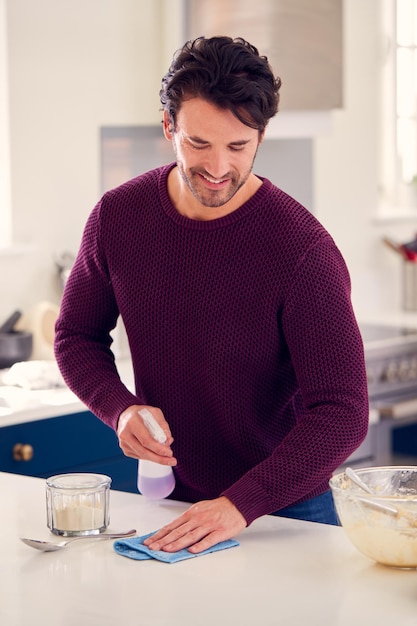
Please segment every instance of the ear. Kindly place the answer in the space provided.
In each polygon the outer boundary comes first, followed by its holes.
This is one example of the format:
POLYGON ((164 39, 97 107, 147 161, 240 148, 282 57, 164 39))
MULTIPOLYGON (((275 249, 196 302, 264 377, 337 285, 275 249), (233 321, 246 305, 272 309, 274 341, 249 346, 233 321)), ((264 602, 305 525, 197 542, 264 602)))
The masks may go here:
POLYGON ((172 125, 167 112, 163 110, 163 130, 165 137, 168 141, 172 141, 172 130, 171 132, 172 125))
POLYGON ((263 141, 265 137, 265 134, 266 130, 265 128, 262 132, 261 134, 260 132, 259 139, 259 144, 257 145, 260 145, 263 141))

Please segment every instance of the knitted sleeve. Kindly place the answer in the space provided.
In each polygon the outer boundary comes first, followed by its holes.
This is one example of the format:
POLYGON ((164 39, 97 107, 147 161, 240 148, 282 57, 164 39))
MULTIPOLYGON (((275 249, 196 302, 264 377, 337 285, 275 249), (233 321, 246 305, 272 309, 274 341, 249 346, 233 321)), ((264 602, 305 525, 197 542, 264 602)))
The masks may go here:
POLYGON ((368 424, 368 402, 365 363, 361 336, 351 307, 349 275, 343 258, 328 235, 319 242, 312 246, 300 260, 294 272, 282 316, 282 329, 291 357, 300 390, 300 404, 297 423, 269 457, 254 467, 224 492, 243 514, 248 523, 261 515, 266 514, 302 499, 305 494, 313 494, 316 486, 325 484, 332 473, 360 444, 366 435, 368 424))
POLYGON ((110 348, 112 341, 110 333, 115 326, 119 314, 105 259, 100 246, 100 201, 91 213, 85 227, 80 249, 66 285, 59 315, 56 325, 55 346, 55 355, 58 365, 67 384, 93 413, 115 430, 119 415, 127 407, 140 402, 125 386, 121 381, 116 368, 113 354, 110 348))

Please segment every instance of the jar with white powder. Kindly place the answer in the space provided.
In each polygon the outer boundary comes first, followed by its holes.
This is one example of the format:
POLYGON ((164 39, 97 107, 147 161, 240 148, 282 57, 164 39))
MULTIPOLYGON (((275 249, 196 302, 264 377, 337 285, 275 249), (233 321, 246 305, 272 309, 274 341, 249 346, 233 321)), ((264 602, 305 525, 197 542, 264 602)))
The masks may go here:
POLYGON ((69 473, 49 477, 46 482, 47 526, 55 534, 65 536, 73 536, 99 534, 109 526, 109 498, 111 478, 102 474, 80 473, 69 473))

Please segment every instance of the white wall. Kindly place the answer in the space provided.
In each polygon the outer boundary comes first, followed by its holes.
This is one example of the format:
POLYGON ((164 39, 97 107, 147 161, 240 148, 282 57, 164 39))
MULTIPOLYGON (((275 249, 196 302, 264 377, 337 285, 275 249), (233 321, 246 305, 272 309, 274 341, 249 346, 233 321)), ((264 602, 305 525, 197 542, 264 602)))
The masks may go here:
POLYGON ((4 247, 9 241, 11 236, 11 222, 10 207, 11 203, 10 174, 10 157, 9 106, 8 91, 9 87, 8 72, 7 26, 6 25, 6 7, 5 0, 0 0, 0 134, 1 138, 0 145, 0 247, 4 247))
POLYGON ((168 65, 173 51, 180 45, 175 0, 7 0, 6 5, 9 61, 10 129, 14 242, 18 245, 12 252, 0 254, 0 320, 16 308, 29 309, 38 301, 46 300, 59 303, 60 289, 54 266, 55 255, 65 250, 76 251, 86 217, 99 197, 99 127, 105 124, 143 124, 160 122, 160 105, 158 95, 161 77, 168 65), (169 4, 173 14, 165 12, 165 4, 169 4))
POLYGON ((382 51, 382 44, 378 30, 381 6, 381 0, 344 0, 344 109, 333 113, 333 130, 331 135, 315 139, 314 161, 315 165, 315 213, 335 239, 345 257, 351 273, 354 305, 359 316, 381 310, 387 311, 400 309, 402 305, 402 268, 400 259, 382 243, 382 236, 387 235, 402 241, 412 240, 417 229, 417 219, 391 221, 376 219, 378 196, 378 100, 380 96, 378 84, 382 51))
MULTIPOLYGON (((10 89, 12 193, 15 239, 20 246, 14 254, 0 255, 0 320, 15 308, 26 309, 41 299, 59 303, 60 291, 54 268, 54 255, 65 250, 76 250, 84 223, 99 194, 99 125, 158 123, 160 118, 158 95, 160 80, 168 65, 172 53, 181 43, 179 0, 6 0, 7 13, 10 89)), ((345 0, 345 108, 333 113, 333 132, 314 141, 315 213, 332 234, 346 258, 352 275, 354 303, 359 311, 375 308, 400 306, 400 263, 380 242, 384 233, 406 239, 417 230, 417 221, 398 224, 381 224, 374 221, 377 198, 377 79, 380 48, 377 36, 379 0, 345 0)))

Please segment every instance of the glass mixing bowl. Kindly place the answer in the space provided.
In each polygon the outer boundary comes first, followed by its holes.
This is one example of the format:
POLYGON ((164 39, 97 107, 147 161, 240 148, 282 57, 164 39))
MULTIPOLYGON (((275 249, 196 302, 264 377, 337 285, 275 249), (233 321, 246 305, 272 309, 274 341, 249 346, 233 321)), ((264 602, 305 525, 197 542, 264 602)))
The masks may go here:
POLYGON ((352 543, 361 553, 381 564, 401 568, 417 568, 417 466, 387 466, 356 469, 356 475, 373 491, 372 495, 367 493, 347 476, 345 472, 339 473, 331 478, 330 484, 338 516, 341 524, 352 543))

